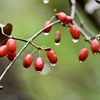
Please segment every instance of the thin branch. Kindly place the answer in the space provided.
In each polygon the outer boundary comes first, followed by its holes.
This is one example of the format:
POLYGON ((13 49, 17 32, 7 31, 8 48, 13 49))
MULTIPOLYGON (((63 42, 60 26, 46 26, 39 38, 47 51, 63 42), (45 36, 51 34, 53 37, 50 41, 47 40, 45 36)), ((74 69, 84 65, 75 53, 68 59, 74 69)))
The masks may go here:
POLYGON ((87 26, 82 19, 77 9, 76 10, 76 16, 78 19, 82 27, 93 36, 95 36, 95 35, 87 26))
POLYGON ((76 0, 70 0, 71 8, 71 15, 70 15, 73 20, 75 16, 76 4, 76 0))
POLYGON ((35 34, 27 41, 26 42, 26 43, 16 56, 13 61, 9 64, 1 75, 0 78, 0 82, 2 80, 5 75, 10 69, 14 63, 21 54, 32 41, 38 36, 47 28, 56 24, 60 22, 60 20, 58 20, 54 22, 44 28, 43 28, 35 34))
MULTIPOLYGON (((25 42, 28 42, 28 40, 22 38, 16 37, 11 36, 13 37, 10 38, 17 40, 25 42)), ((36 48, 38 49, 40 47, 38 46, 32 42, 29 42, 29 44, 30 44, 36 48)))

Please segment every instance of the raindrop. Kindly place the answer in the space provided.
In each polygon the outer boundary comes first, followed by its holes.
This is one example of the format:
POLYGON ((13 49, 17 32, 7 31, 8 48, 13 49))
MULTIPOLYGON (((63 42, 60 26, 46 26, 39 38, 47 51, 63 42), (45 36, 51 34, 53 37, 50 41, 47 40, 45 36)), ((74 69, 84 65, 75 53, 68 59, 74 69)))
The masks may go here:
POLYGON ((83 61, 80 61, 81 64, 83 61))
POLYGON ((43 0, 43 3, 47 4, 48 2, 49 4, 49 0, 43 0))
POLYGON ((72 39, 73 42, 76 43, 78 42, 78 39, 72 39))
POLYGON ((0 86, 0 90, 4 89, 3 88, 3 86, 0 86))
POLYGON ((53 68, 56 64, 54 64, 50 63, 50 64, 53 68))
POLYGON ((39 73, 42 71, 35 71, 39 73))
POLYGON ((95 52, 92 54, 96 55, 98 53, 95 52))
POLYGON ((49 35, 49 33, 44 33, 44 35, 49 35))
POLYGON ((60 45, 60 42, 58 43, 55 42, 55 45, 58 45, 56 46, 60 45))

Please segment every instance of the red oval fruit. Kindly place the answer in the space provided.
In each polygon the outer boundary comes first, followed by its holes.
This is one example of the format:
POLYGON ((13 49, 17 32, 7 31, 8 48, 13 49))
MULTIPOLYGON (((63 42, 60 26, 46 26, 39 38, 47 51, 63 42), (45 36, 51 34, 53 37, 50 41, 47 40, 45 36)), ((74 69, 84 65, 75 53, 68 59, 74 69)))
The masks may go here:
POLYGON ((91 50, 94 54, 98 53, 99 51, 99 42, 95 39, 93 40, 92 40, 90 44, 91 50))
POLYGON ((16 48, 16 43, 14 39, 8 39, 7 43, 6 43, 8 51, 11 52, 15 52, 17 47, 16 48))
POLYGON ((8 52, 7 56, 8 60, 13 61, 16 55, 16 51, 14 52, 8 52))
POLYGON ((88 56, 88 49, 87 48, 83 48, 79 53, 79 61, 82 62, 86 60, 88 56))
POLYGON ((8 49, 7 51, 7 46, 6 45, 2 45, 1 47, 0 45, 0 57, 3 57, 7 55, 8 49))
MULTIPOLYGON (((43 27, 45 28, 46 27, 52 23, 52 21, 50 20, 45 22, 43 27)), ((52 26, 51 26, 47 28, 42 32, 46 33, 49 33, 52 28, 52 26)))
POLYGON ((51 64, 56 64, 58 60, 58 58, 55 54, 53 50, 47 50, 46 53, 49 60, 51 64))
POLYGON ((25 68, 29 68, 31 65, 33 60, 33 56, 31 54, 27 54, 24 58, 23 61, 23 65, 25 68))
POLYGON ((63 24, 63 25, 71 23, 72 19, 71 16, 66 15, 64 12, 60 12, 56 14, 56 16, 63 24))
POLYGON ((44 67, 44 59, 40 57, 39 57, 35 60, 34 65, 34 67, 37 72, 43 71, 42 70, 44 67))
POLYGON ((70 25, 69 30, 71 35, 73 39, 77 39, 76 40, 80 38, 80 31, 76 25, 70 25))

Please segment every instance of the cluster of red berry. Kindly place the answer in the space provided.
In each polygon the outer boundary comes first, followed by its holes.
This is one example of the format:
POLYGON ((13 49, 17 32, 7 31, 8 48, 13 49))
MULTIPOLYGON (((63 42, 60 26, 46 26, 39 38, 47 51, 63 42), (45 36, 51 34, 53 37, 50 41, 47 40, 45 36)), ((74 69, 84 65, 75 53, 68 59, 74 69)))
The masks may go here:
MULTIPOLYGON (((67 27, 72 38, 74 42, 77 42, 79 40, 81 33, 79 29, 76 25, 73 24, 71 16, 66 15, 64 12, 60 12, 58 13, 52 18, 56 17, 58 19, 62 26, 66 26, 67 27)), ((7 58, 11 61, 13 61, 15 56, 16 56, 16 43, 14 39, 15 38, 11 39, 13 38, 9 39, 8 40, 5 45, 1 45, 0 48, 0 57, 3 57, 7 55, 7 58)), ((29 68, 34 60, 34 65, 35 70, 38 72, 42 71, 42 70, 44 67, 44 60, 41 56, 40 58, 40 54, 39 57, 35 60, 33 59, 33 55, 32 57, 33 52, 29 54, 28 54, 24 57, 23 62, 22 61, 24 67, 27 68, 29 68)), ((40 48, 36 48, 36 50, 45 50, 46 52, 46 54, 50 62, 50 63, 52 66, 56 64, 58 60, 58 58, 52 49, 48 48, 50 49, 42 49, 42 47, 38 47, 40 48)), ((53 19, 49 20, 44 23, 43 29, 42 33, 43 31, 45 35, 48 35, 51 30, 53 25, 51 24, 53 24, 52 20, 53 19)), ((90 45, 91 45, 91 49, 94 54, 98 53, 100 51, 99 47, 99 43, 98 40, 94 39, 95 40, 91 40, 90 45)), ((79 53, 79 61, 81 62, 85 61, 88 56, 88 50, 87 48, 83 48, 79 53)), ((59 44, 61 37, 60 30, 57 30, 55 36, 55 43, 59 44)), ((4 31, 4 33, 8 38, 9 36, 6 31, 4 31)), ((6 30, 9 28, 6 26, 3 28, 6 30)), ((11 26, 11 25, 8 24, 8 26, 12 27, 11 26)), ((11 27, 10 30, 12 29, 11 27)), ((11 31, 10 32, 11 34, 11 31)))
POLYGON ((8 40, 5 45, 0 46, 0 57, 3 57, 7 55, 8 60, 12 61, 16 55, 16 50, 17 46, 16 48, 16 43, 14 39, 8 39, 8 40))
MULTIPOLYGON (((34 67, 37 72, 41 72, 44 67, 44 59, 42 57, 38 57, 34 62, 34 67)), ((54 65, 57 63, 58 59, 56 55, 53 50, 49 49, 47 51, 46 49, 46 54, 51 64, 54 65)), ((23 61, 23 65, 25 68, 29 68, 31 65, 33 61, 33 57, 32 54, 28 54, 24 57, 23 61)))
MULTIPOLYGON (((90 47, 93 54, 96 54, 100 52, 100 50, 99 41, 95 39, 93 39, 90 43, 90 47)), ((88 49, 87 48, 83 48, 79 53, 79 61, 82 62, 86 60, 88 56, 88 49)))
MULTIPOLYGON (((67 26, 70 34, 71 34, 72 38, 74 42, 78 42, 78 41, 80 37, 81 33, 77 26, 72 24, 72 18, 64 13, 65 12, 60 12, 56 14, 56 18, 60 20, 62 26, 67 26)), ((91 40, 90 45, 91 45, 91 49, 94 54, 98 53, 100 51, 99 48, 99 44, 98 40, 94 39, 95 40, 91 40)), ((88 56, 88 49, 87 48, 83 48, 79 53, 79 61, 81 62, 85 61, 88 56)), ((55 38, 55 43, 59 43, 60 41, 61 35, 60 34, 60 30, 57 30, 55 38)), ((45 35, 47 32, 47 35, 50 31, 52 27, 52 26, 49 27, 44 30, 45 35)), ((46 21, 44 25, 44 27, 45 27, 51 24, 53 22, 50 20, 48 21, 46 21)))
MULTIPOLYGON (((60 20, 62 26, 65 26, 69 24, 69 30, 71 35, 73 39, 77 41, 80 37, 80 32, 77 26, 76 25, 72 25, 72 22, 71 24, 72 20, 71 16, 66 15, 64 12, 60 12, 56 14, 56 18, 60 20)), ((56 34, 55 38, 55 42, 59 42, 60 36, 60 31, 57 31, 56 34)), ((44 30, 45 35, 47 32, 47 35, 50 31, 52 27, 52 26, 49 27, 44 30)), ((53 22, 50 20, 45 22, 44 27, 45 27, 51 24, 53 22)))
MULTIPOLYGON (((72 20, 71 16, 66 15, 64 12, 60 12, 56 14, 56 18, 60 20, 62 26, 66 26, 67 25, 69 32, 71 35, 74 42, 77 42, 79 40, 81 32, 80 34, 80 31, 77 26, 72 24, 72 20)), ((61 30, 57 30, 55 37, 55 43, 59 43, 61 38, 60 31, 61 30)), ((44 30, 45 35, 47 32, 47 36, 50 31, 51 31, 52 27, 52 26, 49 27, 44 30)), ((52 23, 52 21, 50 20, 48 21, 46 21, 44 25, 44 27, 46 27, 52 23)))

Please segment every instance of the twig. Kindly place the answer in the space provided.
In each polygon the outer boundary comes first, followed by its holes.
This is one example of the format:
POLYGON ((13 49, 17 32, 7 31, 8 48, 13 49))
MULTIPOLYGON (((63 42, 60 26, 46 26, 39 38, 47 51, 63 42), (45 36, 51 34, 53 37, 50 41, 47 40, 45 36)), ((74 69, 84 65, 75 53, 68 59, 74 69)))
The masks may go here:
POLYGON ((60 22, 60 20, 58 20, 54 22, 44 28, 43 28, 35 34, 27 41, 25 41, 26 43, 16 56, 13 61, 9 64, 1 75, 0 78, 0 82, 2 80, 5 75, 10 69, 14 63, 21 54, 32 41, 38 36, 47 28, 56 24, 60 22))
POLYGON ((76 4, 76 0, 69 0, 71 5, 71 14, 70 15, 73 20, 75 16, 76 4))
POLYGON ((77 9, 76 10, 76 16, 78 19, 82 27, 93 36, 95 36, 95 35, 87 26, 82 19, 77 9))

